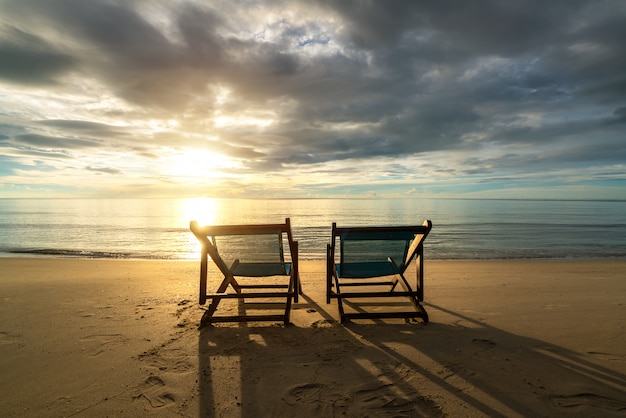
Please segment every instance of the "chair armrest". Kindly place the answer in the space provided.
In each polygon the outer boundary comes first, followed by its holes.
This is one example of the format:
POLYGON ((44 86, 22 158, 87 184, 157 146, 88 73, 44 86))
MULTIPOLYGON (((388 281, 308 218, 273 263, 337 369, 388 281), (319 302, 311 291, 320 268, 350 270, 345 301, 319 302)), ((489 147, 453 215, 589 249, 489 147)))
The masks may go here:
POLYGON ((233 272, 240 263, 240 261, 239 259, 235 259, 232 264, 229 268, 229 271, 232 272, 233 272))
POLYGON ((398 273, 402 271, 401 270, 400 268, 393 258, 389 256, 387 259, 387 260, 393 267, 398 273))

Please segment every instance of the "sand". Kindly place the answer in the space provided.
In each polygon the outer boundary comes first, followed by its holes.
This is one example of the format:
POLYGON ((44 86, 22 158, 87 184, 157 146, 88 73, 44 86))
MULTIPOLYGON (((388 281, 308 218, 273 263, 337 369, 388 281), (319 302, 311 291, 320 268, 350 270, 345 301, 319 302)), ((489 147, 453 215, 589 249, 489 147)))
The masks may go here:
POLYGON ((305 295, 293 308, 289 327, 278 323, 219 324, 197 330, 203 310, 197 303, 198 262, 184 262, 0 258, 0 417, 94 417, 105 416, 170 417, 273 417, 560 416, 625 416, 626 408, 626 261, 500 261, 460 262, 426 261, 426 302, 430 324, 397 320, 362 320, 339 324, 336 302, 325 304, 324 262, 302 262, 301 274, 305 295))

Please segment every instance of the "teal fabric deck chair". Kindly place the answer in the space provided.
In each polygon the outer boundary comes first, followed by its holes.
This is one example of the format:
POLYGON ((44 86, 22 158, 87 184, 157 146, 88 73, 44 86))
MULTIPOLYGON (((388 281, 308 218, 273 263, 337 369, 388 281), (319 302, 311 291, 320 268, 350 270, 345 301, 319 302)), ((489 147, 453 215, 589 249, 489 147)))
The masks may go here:
POLYGON ((424 284, 423 265, 423 244, 432 227, 431 221, 427 220, 420 226, 366 227, 337 227, 336 223, 332 224, 331 242, 327 246, 327 304, 333 299, 337 299, 341 322, 351 319, 398 318, 420 318, 427 323, 428 315, 423 305, 424 284), (405 272, 415 258, 416 282, 413 288, 405 276, 405 272), (410 301, 411 310, 390 309, 395 305, 390 298, 406 300, 410 301), (377 311, 365 311, 363 307, 373 305, 369 302, 355 303, 354 299, 377 300, 372 304, 379 306, 377 311), (351 312, 345 312, 344 301, 353 308, 351 312))
POLYGON ((199 226, 195 220, 190 223, 190 229, 202 245, 200 272, 200 287, 199 304, 204 305, 208 299, 210 303, 201 320, 200 327, 215 322, 279 321, 288 325, 292 301, 297 302, 301 293, 298 270, 298 243, 293 238, 289 217, 281 224, 199 226), (208 260, 209 256, 224 277, 213 292, 207 292, 208 260), (219 316, 215 315, 222 299, 237 299, 237 314, 219 316), (275 311, 278 306, 281 314, 271 314, 266 311, 275 311), (255 302, 246 303, 246 299, 255 299, 255 302), (286 255, 284 248, 289 249, 286 255), (252 311, 262 313, 253 314, 252 311))

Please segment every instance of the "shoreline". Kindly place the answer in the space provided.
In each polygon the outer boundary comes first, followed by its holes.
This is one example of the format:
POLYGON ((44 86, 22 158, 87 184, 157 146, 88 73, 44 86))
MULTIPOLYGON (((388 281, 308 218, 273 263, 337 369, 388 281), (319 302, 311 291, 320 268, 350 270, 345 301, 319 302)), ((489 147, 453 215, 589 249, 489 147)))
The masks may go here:
MULTIPOLYGON (((197 330, 203 310, 197 303, 199 261, 50 258, 0 258, 0 392, 0 411, 3 416, 224 416, 348 416, 610 416, 623 416, 626 406, 626 260, 425 260, 425 304, 430 316, 430 324, 397 320, 366 320, 340 325, 336 303, 325 303, 325 261, 300 261, 304 296, 292 307, 291 326, 273 323, 221 324, 197 330)), ((212 281, 221 279, 211 265, 212 281)))
MULTIPOLYGON (((51 260, 57 259, 64 260, 81 260, 96 261, 100 260, 123 261, 165 262, 198 262, 200 258, 159 258, 125 257, 124 256, 116 257, 82 256, 72 255, 64 255, 55 253, 51 254, 43 254, 27 252, 22 253, 0 252, 0 260, 14 259, 51 260)), ((578 257, 574 258, 570 257, 519 257, 497 258, 434 258, 426 256, 426 262, 513 262, 537 261, 578 262, 626 262, 626 257, 592 257, 586 258, 578 257)), ((301 258, 299 262, 318 263, 325 263, 326 258, 301 258)))

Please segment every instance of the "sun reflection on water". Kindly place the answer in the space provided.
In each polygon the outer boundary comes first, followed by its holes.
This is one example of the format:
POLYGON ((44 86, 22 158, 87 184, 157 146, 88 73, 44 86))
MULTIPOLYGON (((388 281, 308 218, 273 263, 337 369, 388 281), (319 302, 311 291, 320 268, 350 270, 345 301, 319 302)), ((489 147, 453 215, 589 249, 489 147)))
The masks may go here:
MULTIPOLYGON (((213 198, 192 198, 188 199, 183 199, 180 206, 180 210, 179 219, 188 226, 190 222, 195 220, 201 225, 213 225, 217 224, 220 218, 220 200, 213 198)), ((199 257, 201 250, 201 245, 194 235, 190 231, 186 238, 189 258, 199 257)))

